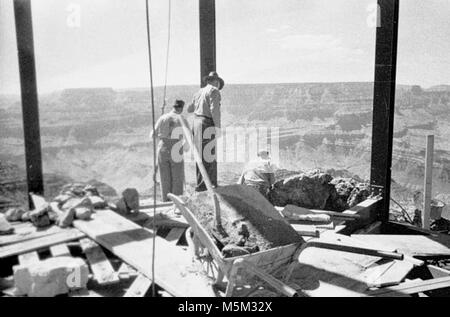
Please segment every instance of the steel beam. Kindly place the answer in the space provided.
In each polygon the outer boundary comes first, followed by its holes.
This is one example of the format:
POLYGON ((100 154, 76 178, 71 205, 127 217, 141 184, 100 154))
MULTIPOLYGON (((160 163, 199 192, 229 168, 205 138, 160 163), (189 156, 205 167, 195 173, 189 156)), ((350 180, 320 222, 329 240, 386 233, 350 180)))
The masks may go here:
MULTIPOLYGON (((40 132, 38 102, 35 63, 33 35, 31 5, 30 0, 14 0, 14 8, 16 31, 21 91, 23 121, 25 152, 27 179, 28 193, 33 193, 41 195, 44 193, 42 165, 42 160, 40 138, 40 132)), ((33 205, 30 195, 28 194, 30 209, 33 205)))
POLYGON ((199 15, 200 37, 200 59, 201 77, 200 81, 201 87, 207 84, 203 82, 203 78, 211 71, 216 71, 216 43, 215 20, 215 0, 199 0, 199 15))
POLYGON ((393 134, 395 98, 397 52, 398 30, 399 0, 378 0, 378 12, 379 16, 376 34, 375 73, 373 109, 372 147, 371 156, 371 178, 370 182, 373 189, 377 192, 381 193, 383 197, 379 216, 381 221, 386 222, 389 220, 389 209, 391 177, 393 134))

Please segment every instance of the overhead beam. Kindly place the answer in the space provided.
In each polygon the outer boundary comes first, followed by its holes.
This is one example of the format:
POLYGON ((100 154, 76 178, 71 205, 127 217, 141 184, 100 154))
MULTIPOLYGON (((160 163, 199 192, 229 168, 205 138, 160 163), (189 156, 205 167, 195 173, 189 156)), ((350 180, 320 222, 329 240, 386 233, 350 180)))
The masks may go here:
MULTIPOLYGON (((31 5, 30 0, 14 0, 14 8, 18 56, 21 90, 23 125, 24 132, 25 154, 28 192, 42 195, 44 192, 42 166, 42 160, 40 138, 40 132, 38 102, 36 78, 35 61, 33 35, 31 5)), ((32 208, 33 204, 29 194, 28 196, 30 208, 32 208)))
POLYGON ((381 205, 379 217, 381 221, 386 222, 389 220, 389 209, 391 177, 392 155, 395 99, 397 53, 398 31, 399 0, 378 0, 378 23, 376 33, 375 74, 374 87, 373 110, 372 144, 371 159, 371 175, 370 183, 375 192, 383 195, 383 201, 381 205))
POLYGON ((216 71, 216 53, 215 10, 215 0, 199 0, 199 16, 200 38, 200 60, 201 76, 200 80, 201 88, 207 84, 203 82, 203 78, 211 71, 216 71))

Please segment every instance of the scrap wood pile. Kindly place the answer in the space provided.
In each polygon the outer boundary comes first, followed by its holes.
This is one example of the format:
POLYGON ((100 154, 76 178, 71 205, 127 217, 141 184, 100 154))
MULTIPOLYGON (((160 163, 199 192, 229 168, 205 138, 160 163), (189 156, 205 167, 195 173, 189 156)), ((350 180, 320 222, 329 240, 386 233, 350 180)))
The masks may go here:
POLYGON ((233 257, 257 252, 302 241, 301 237, 297 233, 272 205, 258 192, 250 187, 239 185, 231 185, 217 188, 216 193, 219 200, 222 223, 222 230, 218 230, 215 224, 214 203, 210 192, 204 192, 198 193, 190 197, 186 197, 185 201, 188 207, 206 230, 216 242, 224 257, 233 257))

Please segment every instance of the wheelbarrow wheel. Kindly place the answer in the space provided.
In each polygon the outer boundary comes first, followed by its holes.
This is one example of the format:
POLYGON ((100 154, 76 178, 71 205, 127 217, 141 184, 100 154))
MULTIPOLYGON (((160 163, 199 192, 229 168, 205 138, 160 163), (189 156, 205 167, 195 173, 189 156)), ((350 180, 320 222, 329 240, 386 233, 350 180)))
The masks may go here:
POLYGON ((193 256, 193 259, 201 263, 203 270, 207 276, 215 280, 215 284, 220 284, 223 279, 223 275, 220 270, 220 269, 208 250, 201 242, 200 240, 196 238, 190 227, 186 231, 186 240, 193 256))

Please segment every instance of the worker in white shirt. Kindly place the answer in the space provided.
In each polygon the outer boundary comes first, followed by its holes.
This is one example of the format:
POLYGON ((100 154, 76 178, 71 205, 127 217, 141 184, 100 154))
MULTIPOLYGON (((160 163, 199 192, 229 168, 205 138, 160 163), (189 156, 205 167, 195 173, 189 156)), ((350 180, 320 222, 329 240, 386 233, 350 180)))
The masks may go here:
POLYGON ((259 191, 264 197, 268 198, 270 190, 275 181, 275 172, 277 168, 275 164, 271 163, 269 152, 267 150, 263 150, 258 152, 257 157, 254 161, 249 162, 244 169, 237 183, 252 187, 259 191))
MULTIPOLYGON (((182 130, 179 118, 183 110, 185 104, 183 100, 176 100, 173 106, 173 110, 168 113, 162 115, 158 120, 155 126, 156 137, 159 139, 157 151, 157 162, 159 171, 161 191, 163 201, 168 201, 167 193, 171 193, 177 195, 182 195, 184 187, 184 169, 183 150, 188 151, 188 146, 183 140, 182 130)), ((153 140, 153 130, 150 134, 150 139, 153 140)))

